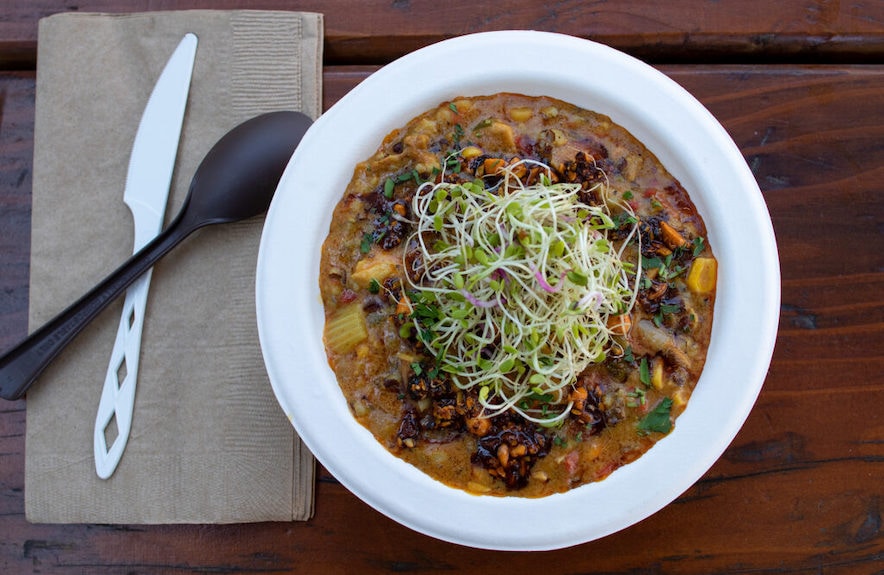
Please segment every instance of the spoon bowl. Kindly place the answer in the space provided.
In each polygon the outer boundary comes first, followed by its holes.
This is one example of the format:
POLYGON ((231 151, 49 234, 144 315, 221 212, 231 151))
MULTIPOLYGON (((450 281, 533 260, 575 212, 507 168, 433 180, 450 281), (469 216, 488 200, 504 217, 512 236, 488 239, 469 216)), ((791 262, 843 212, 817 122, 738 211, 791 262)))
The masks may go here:
POLYGON ((312 122, 306 115, 296 112, 273 112, 256 117, 235 127, 216 143, 195 171, 188 195, 181 210, 182 221, 200 227, 210 224, 234 222, 262 214, 268 209, 280 178, 295 148, 312 122))
POLYGON ((260 115, 237 126, 220 139, 207 154, 196 170, 181 211, 166 229, 95 287, 53 319, 38 329, 0 358, 0 397, 12 400, 20 398, 45 368, 79 332, 158 260, 194 231, 206 225, 238 221, 262 214, 268 209, 280 178, 292 154, 311 124, 310 118, 299 112, 281 111, 260 115))

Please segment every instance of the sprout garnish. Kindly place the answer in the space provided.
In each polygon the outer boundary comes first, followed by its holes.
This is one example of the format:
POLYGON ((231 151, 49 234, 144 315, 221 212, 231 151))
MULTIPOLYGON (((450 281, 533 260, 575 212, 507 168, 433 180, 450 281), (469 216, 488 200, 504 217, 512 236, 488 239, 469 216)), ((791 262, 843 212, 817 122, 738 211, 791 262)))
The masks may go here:
POLYGON ((610 317, 630 312, 635 302, 641 265, 623 260, 623 252, 636 230, 635 226, 618 248, 608 237, 608 232, 616 227, 608 203, 634 216, 629 204, 609 198, 606 184, 599 184, 595 194, 602 198, 600 206, 588 205, 579 200, 579 184, 552 183, 545 173, 535 185, 524 185, 508 168, 497 187, 488 189, 481 180, 464 183, 423 183, 412 200, 416 231, 412 239, 419 244, 424 269, 421 279, 410 283, 420 304, 435 308, 433 314, 411 314, 417 332, 441 370, 461 389, 475 389, 488 417, 513 409, 529 421, 552 426, 564 420, 571 407, 567 396, 578 375, 591 363, 602 361, 611 350, 610 317))

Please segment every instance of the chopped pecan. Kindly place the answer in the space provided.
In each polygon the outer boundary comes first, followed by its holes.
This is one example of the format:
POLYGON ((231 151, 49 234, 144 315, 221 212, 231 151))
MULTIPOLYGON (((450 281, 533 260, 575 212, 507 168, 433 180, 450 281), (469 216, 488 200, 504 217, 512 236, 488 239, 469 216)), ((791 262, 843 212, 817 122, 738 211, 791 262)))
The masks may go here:
POLYGON ((537 429, 532 423, 523 420, 507 419, 495 431, 480 438, 477 445, 477 450, 472 457, 473 462, 482 465, 490 474, 503 480, 506 486, 511 489, 523 487, 527 484, 532 468, 540 458, 544 457, 548 452, 551 440, 537 429))

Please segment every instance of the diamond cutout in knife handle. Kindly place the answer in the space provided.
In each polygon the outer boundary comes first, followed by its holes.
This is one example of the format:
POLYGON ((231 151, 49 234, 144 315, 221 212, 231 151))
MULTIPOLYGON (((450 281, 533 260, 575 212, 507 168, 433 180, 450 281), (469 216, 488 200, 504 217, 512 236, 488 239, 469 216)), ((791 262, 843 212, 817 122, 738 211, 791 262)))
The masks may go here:
POLYGON ((122 455, 131 429, 136 382, 139 369, 141 333, 143 328, 147 297, 152 270, 149 270, 127 290, 118 329, 99 404, 94 431, 94 452, 96 471, 100 478, 106 479, 112 475, 122 455))

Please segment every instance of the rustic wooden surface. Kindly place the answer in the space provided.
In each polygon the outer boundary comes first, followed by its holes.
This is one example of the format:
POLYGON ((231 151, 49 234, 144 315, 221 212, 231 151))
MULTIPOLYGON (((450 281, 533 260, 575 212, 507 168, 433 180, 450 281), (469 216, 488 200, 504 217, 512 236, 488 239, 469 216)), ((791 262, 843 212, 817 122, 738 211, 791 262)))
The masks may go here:
MULTIPOLYGON (((373 511, 322 470, 317 485, 315 518, 309 522, 219 526, 30 525, 23 516, 25 401, 0 401, 0 573, 151 573, 229 572, 366 573, 419 572, 668 574, 765 573, 838 575, 884 573, 884 540, 881 527, 884 490, 884 112, 884 1, 764 1, 480 2, 401 0, 356 4, 345 0, 322 2, 253 2, 248 7, 306 9, 326 12, 325 105, 329 106, 380 65, 410 50, 442 38, 475 31, 508 28, 548 29, 592 38, 646 58, 697 96, 725 126, 743 153, 763 190, 778 240, 782 273, 782 305, 776 350, 764 388, 746 424, 725 454, 693 487, 660 512, 630 528, 600 540, 560 551, 525 554, 480 551, 443 543, 415 533, 373 511)), ((62 11, 121 11, 244 6, 237 2, 113 1, 3 1, 0 9, 0 352, 10 347, 27 332, 30 201, 35 85, 36 23, 39 17, 62 11)))

